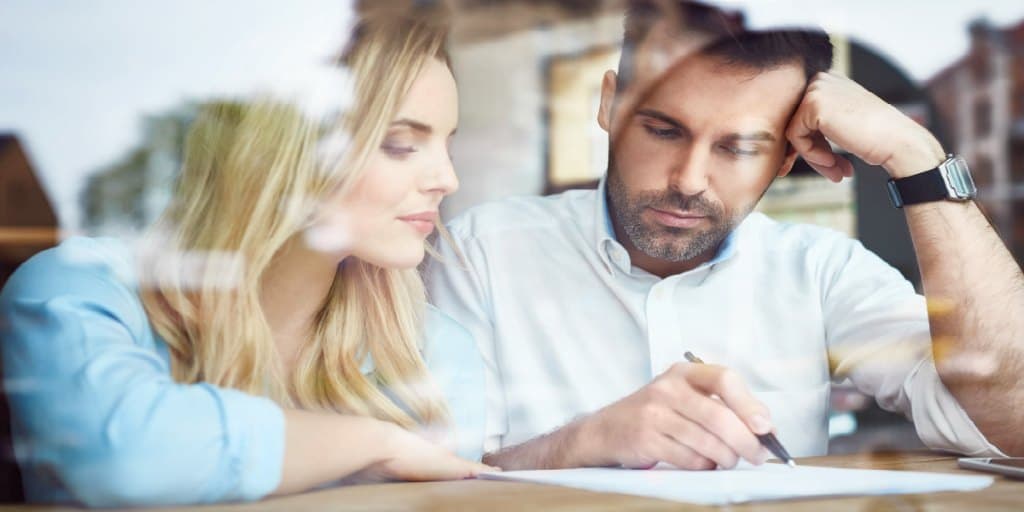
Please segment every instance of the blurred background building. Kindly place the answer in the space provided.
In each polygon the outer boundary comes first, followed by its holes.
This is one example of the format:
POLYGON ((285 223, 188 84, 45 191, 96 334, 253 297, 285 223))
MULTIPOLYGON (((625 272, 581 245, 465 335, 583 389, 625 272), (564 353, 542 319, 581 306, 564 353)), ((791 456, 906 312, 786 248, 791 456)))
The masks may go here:
POLYGON ((979 199, 1005 241, 1010 245, 1019 262, 1024 261, 1024 21, 1005 27, 998 27, 982 17, 969 24, 970 44, 969 51, 927 82, 926 87, 936 102, 952 143, 952 149, 968 160, 979 189, 979 199))
MULTIPOLYGON (((21 70, 11 74, 18 86, 1 86, 0 133, 0 168, 0 281, 24 258, 71 232, 136 237, 166 207, 179 166, 184 136, 200 102, 252 92, 254 83, 290 82, 302 72, 295 62, 319 62, 337 51, 337 34, 350 20, 334 1, 310 0, 285 7, 273 1, 208 3, 184 0, 171 7, 98 4, 53 13, 24 2, 0 3, 0 19, 15 20, 27 44, 11 36, 0 48, 0 63, 21 70), (79 26, 77 9, 87 9, 95 24, 79 26), (199 18, 216 28, 205 36, 199 18)), ((622 35, 622 0, 451 0, 457 12, 450 46, 460 95, 460 127, 452 149, 462 188, 442 205, 447 219, 479 203, 512 195, 546 194, 576 187, 593 187, 605 170, 608 138, 595 122, 602 74, 617 65, 622 35)), ((784 3, 720 2, 739 25, 767 16, 793 24, 806 23, 807 11, 819 12, 823 21, 857 15, 875 20, 870 24, 845 23, 830 31, 837 49, 836 67, 932 130, 947 148, 968 158, 980 190, 980 202, 1020 262, 1024 257, 1024 21, 1024 3, 989 0, 965 10, 960 3, 903 4, 869 1, 839 5, 811 1, 802 9, 784 3), (945 64, 925 73, 916 61, 898 62, 888 55, 908 53, 910 47, 945 64), (966 34, 966 47, 944 54, 933 49, 930 38, 945 42, 966 34), (888 46, 868 30, 890 25, 888 46), (956 30, 934 31, 939 21, 952 23, 956 11, 956 30), (998 13, 1001 23, 980 16, 998 13)), ((828 226, 858 238, 919 286, 920 279, 903 215, 888 204, 883 172, 856 161, 858 174, 835 186, 800 163, 792 176, 775 182, 758 209, 778 219, 828 226)), ((906 447, 917 438, 903 419, 882 413, 841 385, 836 391, 835 451, 849 451, 882 445, 906 447)))
POLYGON ((31 162, 19 139, 11 133, 0 133, 0 288, 20 263, 35 253, 54 245, 59 237, 57 217, 31 162))

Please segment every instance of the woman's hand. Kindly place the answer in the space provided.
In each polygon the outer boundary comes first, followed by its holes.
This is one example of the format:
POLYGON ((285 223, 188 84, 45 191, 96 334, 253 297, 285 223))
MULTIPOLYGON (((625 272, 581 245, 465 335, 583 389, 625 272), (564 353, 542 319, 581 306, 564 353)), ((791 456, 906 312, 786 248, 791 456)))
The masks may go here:
POLYGON ((386 458, 345 479, 345 482, 407 481, 453 480, 472 478, 484 472, 501 470, 494 467, 460 458, 444 447, 414 433, 391 424, 385 424, 391 432, 387 432, 383 447, 387 454, 386 458))
POLYGON ((281 482, 274 494, 278 495, 299 492, 332 482, 357 483, 401 480, 412 481, 471 479, 482 472, 498 470, 486 465, 461 459, 443 447, 391 423, 372 418, 296 410, 285 410, 286 430, 286 443, 281 482))

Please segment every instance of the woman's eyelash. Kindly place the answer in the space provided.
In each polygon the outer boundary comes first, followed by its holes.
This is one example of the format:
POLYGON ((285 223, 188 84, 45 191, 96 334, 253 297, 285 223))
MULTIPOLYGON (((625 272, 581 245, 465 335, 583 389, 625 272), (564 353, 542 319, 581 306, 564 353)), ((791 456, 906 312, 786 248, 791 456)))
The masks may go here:
POLYGON ((401 156, 409 154, 414 152, 417 150, 413 147, 409 146, 401 146, 390 144, 384 144, 380 147, 385 153, 391 156, 401 156))

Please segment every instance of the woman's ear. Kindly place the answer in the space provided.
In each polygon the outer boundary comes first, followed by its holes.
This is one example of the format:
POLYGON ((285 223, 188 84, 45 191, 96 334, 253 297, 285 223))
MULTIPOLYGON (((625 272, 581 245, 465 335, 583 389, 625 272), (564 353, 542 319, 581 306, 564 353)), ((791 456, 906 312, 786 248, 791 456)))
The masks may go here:
POLYGON ((611 120, 612 111, 616 93, 617 81, 616 71, 608 70, 604 75, 602 80, 600 106, 599 105, 598 120, 600 127, 610 134, 611 120))

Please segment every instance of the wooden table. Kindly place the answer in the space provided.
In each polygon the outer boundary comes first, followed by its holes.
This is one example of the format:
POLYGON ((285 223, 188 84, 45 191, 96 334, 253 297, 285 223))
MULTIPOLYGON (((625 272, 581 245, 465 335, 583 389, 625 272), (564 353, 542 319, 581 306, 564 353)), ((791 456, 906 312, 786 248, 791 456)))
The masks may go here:
MULTIPOLYGON (((299 510, 359 511, 359 512, 404 510, 435 511, 483 510, 487 512, 514 510, 594 510, 617 511, 648 510, 811 511, 949 511, 1024 510, 1024 481, 1011 480, 995 475, 996 481, 989 488, 975 492, 950 492, 934 494, 837 498, 758 503, 735 506, 710 507, 616 494, 605 494, 567 488, 524 483, 470 480, 453 482, 380 484, 335 488, 247 504, 160 510, 226 510, 240 512, 299 510)), ((799 459, 800 464, 854 468, 943 472, 967 474, 980 474, 957 469, 955 457, 931 452, 910 452, 833 456, 799 459)), ((21 506, 0 507, 0 512, 78 510, 71 508, 21 506)))

